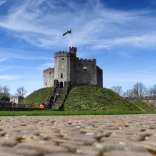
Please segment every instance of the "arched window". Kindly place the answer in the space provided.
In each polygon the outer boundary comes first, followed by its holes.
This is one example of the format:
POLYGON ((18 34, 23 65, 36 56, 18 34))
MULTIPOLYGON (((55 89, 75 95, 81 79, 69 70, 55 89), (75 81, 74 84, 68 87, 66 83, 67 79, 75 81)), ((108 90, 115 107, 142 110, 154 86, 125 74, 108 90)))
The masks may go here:
POLYGON ((61 78, 63 78, 63 74, 61 72, 61 78))

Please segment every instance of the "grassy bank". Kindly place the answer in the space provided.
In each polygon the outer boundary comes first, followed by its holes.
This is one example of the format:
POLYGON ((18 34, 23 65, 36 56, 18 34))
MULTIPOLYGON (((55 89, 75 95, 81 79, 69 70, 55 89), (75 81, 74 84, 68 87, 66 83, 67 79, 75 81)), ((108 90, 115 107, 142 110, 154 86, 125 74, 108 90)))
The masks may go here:
POLYGON ((134 101, 133 104, 135 105, 139 108, 144 112, 156 113, 156 109, 149 104, 145 102, 141 101, 134 101))
MULTIPOLYGON (((97 86, 76 86, 72 88, 71 89, 68 95, 64 104, 64 110, 67 111, 105 111, 109 110, 114 111, 140 111, 140 109, 136 106, 131 103, 111 90, 106 88, 102 88, 97 86)), ((39 106, 39 104, 44 102, 45 103, 48 96, 49 96, 52 89, 51 87, 47 88, 43 88, 36 91, 35 91, 24 99, 21 103, 22 104, 29 104, 35 106, 33 107, 39 106)))
POLYGON ((65 111, 106 111, 129 111, 140 111, 140 110, 137 106, 126 100, 122 97, 120 96, 116 93, 109 89, 95 86, 76 86, 71 89, 70 93, 67 98, 65 102, 64 107, 65 111))
MULTIPOLYGON (((110 115, 129 114, 156 114, 156 109, 155 109, 150 105, 144 102, 140 101, 136 101, 132 103, 131 102, 126 100, 122 97, 115 93, 111 90, 106 88, 102 88, 95 86, 76 86, 72 88, 71 88, 70 92, 67 97, 64 106, 65 111, 56 111, 46 110, 24 111, 0 111, 0 116, 20 116, 24 115, 29 116, 47 115, 51 116, 56 115, 110 115)), ((35 107, 44 102, 45 103, 47 98, 50 94, 52 87, 48 87, 50 88, 43 88, 36 91, 35 91, 24 99, 21 103, 26 104, 30 104, 34 106, 35 107)))
MULTIPOLYGON (((143 111, 145 112, 135 111, 59 111, 43 110, 37 110, 35 111, 0 111, 0 116, 56 116, 73 115, 116 115, 133 114, 153 114, 153 112, 147 112, 143 111)), ((156 115, 156 112, 155 113, 156 115)))
POLYGON ((38 90, 35 91, 29 95, 25 98, 23 98, 25 99, 21 101, 20 104, 28 104, 33 105, 34 108, 39 106, 41 103, 45 103, 47 99, 47 98, 50 94, 52 89, 52 87, 48 87, 46 88, 42 88, 38 90))

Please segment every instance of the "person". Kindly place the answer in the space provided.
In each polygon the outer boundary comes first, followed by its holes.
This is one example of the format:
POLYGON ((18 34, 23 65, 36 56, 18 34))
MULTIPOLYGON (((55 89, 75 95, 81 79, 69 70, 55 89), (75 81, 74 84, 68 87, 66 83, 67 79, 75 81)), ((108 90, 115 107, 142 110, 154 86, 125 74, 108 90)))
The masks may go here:
POLYGON ((57 92, 54 98, 55 103, 57 99, 58 95, 59 97, 59 92, 58 94, 57 92))
POLYGON ((44 109, 45 107, 43 102, 41 105, 40 103, 40 109, 44 109))

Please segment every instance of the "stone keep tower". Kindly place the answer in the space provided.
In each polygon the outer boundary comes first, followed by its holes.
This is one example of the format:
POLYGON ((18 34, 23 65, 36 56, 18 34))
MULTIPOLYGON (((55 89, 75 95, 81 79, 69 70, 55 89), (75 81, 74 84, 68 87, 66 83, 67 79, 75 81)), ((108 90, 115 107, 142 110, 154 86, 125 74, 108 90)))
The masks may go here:
POLYGON ((101 69, 97 66, 96 65, 96 59, 90 60, 84 59, 80 59, 76 57, 77 48, 75 47, 70 47, 69 50, 69 52, 58 52, 54 54, 54 68, 49 68, 45 70, 44 71, 44 87, 47 87, 54 86, 54 80, 58 80, 62 88, 64 86, 66 82, 72 86, 77 85, 97 85, 101 87, 103 87, 103 73, 101 69))

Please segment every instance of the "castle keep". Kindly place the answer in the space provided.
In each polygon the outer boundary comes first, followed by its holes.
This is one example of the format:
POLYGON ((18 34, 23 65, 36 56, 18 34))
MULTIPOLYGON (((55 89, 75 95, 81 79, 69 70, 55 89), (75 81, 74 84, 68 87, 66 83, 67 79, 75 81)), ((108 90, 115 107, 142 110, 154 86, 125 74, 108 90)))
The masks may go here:
POLYGON ((69 50, 69 52, 56 52, 54 55, 54 68, 49 68, 44 70, 44 85, 45 89, 47 87, 54 86, 54 80, 58 82, 61 88, 67 85, 75 86, 73 85, 96 85, 102 87, 103 87, 103 71, 97 66, 96 65, 96 59, 88 59, 90 60, 84 59, 80 59, 76 56, 77 50, 77 48, 75 47, 70 47, 69 50))

